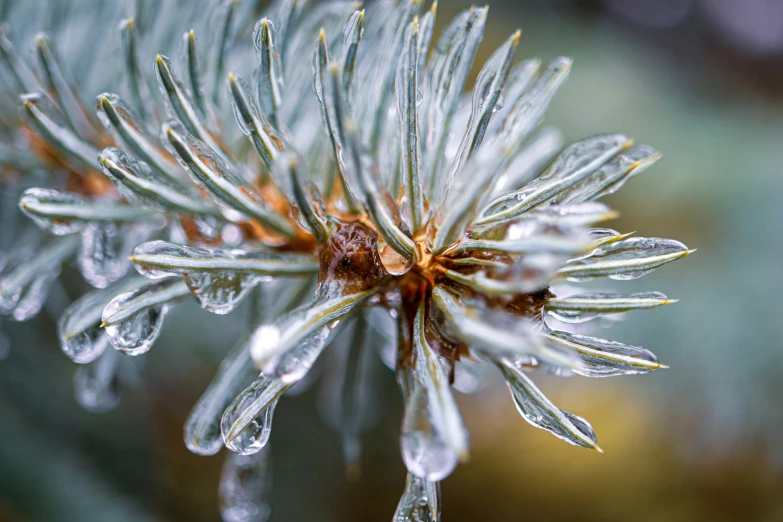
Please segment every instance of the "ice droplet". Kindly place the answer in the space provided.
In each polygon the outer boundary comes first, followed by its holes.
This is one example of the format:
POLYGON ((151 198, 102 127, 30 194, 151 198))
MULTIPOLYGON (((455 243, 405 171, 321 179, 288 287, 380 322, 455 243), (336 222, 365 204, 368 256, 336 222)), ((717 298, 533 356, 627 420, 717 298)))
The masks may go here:
POLYGON ((536 207, 550 202, 563 192, 592 174, 628 146, 630 142, 626 136, 619 134, 612 134, 593 137, 574 144, 564 150, 545 172, 522 187, 497 198, 483 210, 477 222, 479 224, 511 220, 536 207))
POLYGON ((5 295, 0 296, 0 312, 6 313, 10 312, 13 319, 20 322, 28 320, 38 314, 45 301, 52 283, 58 276, 60 272, 60 266, 54 266, 49 273, 40 275, 31 280, 29 284, 18 288, 12 293, 7 296, 5 295))
POLYGON ((472 394, 477 392, 482 389, 482 383, 484 371, 484 367, 480 361, 473 362, 468 359, 464 359, 456 363, 454 369, 454 378, 453 387, 462 394, 472 394))
POLYGON ((262 376, 247 388, 226 408, 221 421, 221 431, 224 443, 231 451, 244 455, 252 454, 261 450, 268 441, 271 431, 272 418, 278 399, 288 386, 275 379, 269 379, 262 376))
POLYGON ((19 251, 8 255, 13 260, 5 262, 0 273, 0 313, 11 316, 16 321, 24 321, 33 317, 39 312, 48 294, 50 286, 59 274, 61 261, 72 255, 78 246, 79 236, 71 236, 57 239, 40 248, 31 256, 29 251, 19 251))
POLYGON ((602 277, 608 277, 618 280, 627 280, 640 278, 663 265, 692 253, 685 245, 677 241, 668 239, 638 237, 625 239, 602 246, 585 256, 571 261, 560 269, 560 274, 570 281, 580 282, 602 277))
POLYGON ((258 283, 269 280, 274 276, 301 276, 317 271, 318 265, 312 257, 271 254, 264 252, 247 252, 232 250, 198 248, 158 241, 152 241, 140 245, 136 248, 132 259, 139 273, 150 278, 158 278, 177 274, 182 276, 203 308, 220 315, 228 313, 234 309, 258 283))
POLYGON ((577 374, 594 378, 641 374, 658 369, 662 367, 657 358, 653 353, 643 348, 614 341, 554 330, 546 334, 547 341, 576 353, 582 362, 582 366, 571 370, 577 374))
POLYGON ((597 199, 615 192, 631 177, 639 174, 656 162, 662 155, 648 146, 638 146, 620 154, 591 175, 560 194, 552 202, 565 205, 597 199))
POLYGON ((505 361, 499 366, 506 379, 517 409, 522 417, 531 425, 549 432, 561 439, 573 445, 599 450, 595 433, 591 425, 582 418, 560 409, 550 401, 524 373, 514 365, 505 361))
POLYGON ((439 481, 449 475, 456 467, 458 458, 443 436, 434 428, 428 406, 427 394, 423 386, 412 378, 411 391, 406 403, 402 429, 401 445, 402 455, 407 468, 413 475, 432 481, 439 481))
POLYGON ((389 310, 379 307, 373 307, 366 310, 365 314, 368 319, 368 323, 374 332, 377 339, 378 353, 381 360, 389 369, 395 370, 397 363, 397 352, 398 346, 397 335, 397 324, 394 317, 389 310))
POLYGON ((66 308, 64 312, 58 321, 58 336, 60 340, 62 350, 75 362, 82 364, 93 362, 105 349, 109 343, 109 338, 105 330, 100 327, 102 312, 116 294, 124 292, 137 290, 139 285, 146 282, 143 278, 136 277, 122 281, 106 289, 94 290, 86 294, 66 308))
POLYGON ((433 50, 427 67, 431 72, 431 79, 425 83, 426 112, 422 117, 423 150, 427 151, 424 172, 429 185, 427 195, 432 197, 435 187, 441 185, 444 170, 439 169, 443 162, 449 129, 448 123, 455 114, 484 29, 487 13, 486 9, 471 9, 460 12, 444 30, 433 50))
POLYGON ((547 312, 558 320, 567 323, 582 323, 596 318, 605 314, 616 314, 634 310, 648 309, 667 304, 672 301, 660 292, 642 292, 630 294, 618 294, 590 292, 554 299, 547 303, 547 312))
POLYGON ((200 455, 212 455, 218 452, 223 444, 221 433, 221 420, 223 413, 239 391, 250 385, 258 376, 258 371, 253 365, 248 348, 248 338, 238 343, 234 349, 224 359, 211 383, 191 411, 186 423, 184 431, 184 440, 189 450, 200 455))
POLYGON ((438 522, 440 519, 440 487, 438 482, 431 482, 409 473, 407 476, 405 489, 395 512, 393 522, 438 522))
POLYGON ((533 355, 538 359, 548 363, 571 368, 580 365, 578 357, 571 353, 543 342, 540 328, 535 322, 523 319, 516 315, 498 311, 485 309, 472 303, 466 304, 441 288, 437 287, 433 291, 433 303, 437 312, 443 314, 443 333, 467 342, 476 349, 497 356, 533 355))
POLYGON ((257 276, 239 273, 225 272, 215 273, 193 273, 185 277, 202 307, 216 314, 226 314, 233 310, 244 297, 257 285, 261 278, 257 276))
POLYGON ((164 317, 172 305, 172 301, 190 294, 189 289, 180 278, 171 278, 166 280, 153 282, 136 291, 124 293, 116 296, 104 309, 102 315, 106 331, 113 346, 128 355, 139 355, 148 351, 160 334, 164 317))
POLYGON ((97 328, 90 328, 90 329, 74 337, 61 337, 61 346, 64 353, 76 363, 84 364, 92 362, 100 356, 105 350, 109 343, 108 335, 97 328))
POLYGON ((421 304, 414 321, 413 342, 413 355, 415 362, 413 376, 423 388, 426 399, 425 407, 434 438, 442 439, 459 459, 467 459, 468 453, 468 436, 452 394, 449 376, 452 366, 437 354, 426 339, 425 310, 425 305, 421 304))
POLYGON ((53 212, 40 213, 39 208, 53 209, 59 207, 65 208, 82 206, 86 204, 85 199, 78 195, 45 188, 32 188, 25 191, 19 202, 20 209, 39 227, 56 235, 66 235, 81 231, 87 223, 81 220, 69 220, 63 217, 51 217, 53 212))
POLYGON ((285 383, 292 385, 301 381, 308 373, 328 342, 330 336, 336 325, 328 325, 319 329, 312 334, 301 341, 299 345, 281 356, 276 364, 275 371, 276 378, 285 383))
POLYGON ((356 305, 372 295, 373 288, 346 295, 331 295, 328 285, 322 285, 313 301, 293 310, 273 323, 259 326, 251 337, 250 352, 257 366, 261 368, 264 374, 277 379, 286 384, 290 385, 300 380, 310 369, 317 358, 331 339, 331 335, 339 326, 343 317, 349 313, 356 305))
POLYGON ((492 114, 497 111, 498 102, 502 105, 500 99, 501 93, 506 82, 514 55, 518 46, 520 33, 516 32, 500 47, 495 51, 485 63, 478 75, 472 94, 472 105, 470 117, 456 157, 452 166, 452 175, 459 172, 472 154, 481 144, 485 136, 492 114))
POLYGON ((221 476, 219 490, 219 497, 221 516, 224 522, 264 522, 269 518, 270 508, 265 498, 271 486, 271 458, 269 449, 267 445, 263 450, 251 455, 238 455, 230 452, 226 457, 221 476))
MULTIPOLYGON (((32 93, 19 96, 28 121, 37 134, 42 137, 62 155, 68 166, 72 168, 71 160, 85 165, 92 168, 96 167, 97 150, 91 145, 84 141, 69 128, 63 125, 62 114, 50 98, 39 93, 32 93)), ((81 165, 76 166, 78 170, 81 165)))
MULTIPOLYGON (((115 408, 120 400, 119 384, 117 374, 117 369, 119 361, 119 354, 113 350, 105 350, 101 356, 91 364, 77 368, 74 377, 74 389, 76 402, 85 410, 95 413, 102 413, 107 412, 115 408)), ((109 341, 104 340, 104 347, 109 341)))
POLYGON ((340 433, 343 457, 347 478, 352 481, 361 477, 361 434, 367 431, 378 421, 383 409, 379 402, 377 381, 383 369, 372 352, 378 341, 379 334, 371 329, 364 317, 358 317, 342 331, 330 345, 329 349, 324 355, 323 376, 320 380, 317 401, 318 410, 325 423, 340 433))
POLYGON ((106 331, 113 346, 127 355, 139 355, 147 352, 159 335, 164 318, 168 310, 167 304, 156 307, 149 308, 120 323, 106 327, 106 331))
POLYGON ((104 288, 111 283, 118 280, 126 274, 130 266, 128 258, 136 245, 145 240, 149 233, 148 225, 135 223, 122 224, 111 222, 91 222, 82 233, 82 242, 78 257, 79 268, 86 281, 96 288, 104 288))
MULTIPOLYGON (((217 453, 223 445, 221 430, 222 416, 227 407, 239 393, 254 382, 259 376, 258 370, 253 364, 248 345, 250 339, 246 337, 239 342, 224 359, 210 385, 193 408, 186 423, 184 433, 185 442, 189 450, 199 455, 211 455, 217 453)), ((286 309, 305 295, 310 283, 306 281, 297 285, 290 281, 278 279, 263 283, 262 291, 257 294, 258 317, 263 320, 271 320, 277 317, 286 309)))
POLYGON ((58 321, 58 334, 63 352, 76 363, 84 364, 92 362, 102 354, 108 344, 108 337, 104 331, 100 329, 89 312, 97 298, 92 294, 87 294, 68 307, 58 321))

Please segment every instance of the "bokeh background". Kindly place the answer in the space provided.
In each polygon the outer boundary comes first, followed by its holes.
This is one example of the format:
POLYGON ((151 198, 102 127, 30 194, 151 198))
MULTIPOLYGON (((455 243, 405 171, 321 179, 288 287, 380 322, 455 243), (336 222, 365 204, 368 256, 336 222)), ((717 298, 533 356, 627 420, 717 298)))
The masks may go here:
MULTIPOLYGON (((621 131, 664 152, 664 159, 607 201, 623 215, 613 228, 653 237, 674 237, 699 252, 623 288, 659 290, 682 301, 675 305, 630 316, 606 335, 653 350, 670 369, 629 378, 544 380, 540 386, 560 406, 592 421, 605 455, 572 447, 522 421, 498 379, 479 395, 457 397, 473 440, 471 459, 443 483, 444 521, 545 521, 783 521, 783 346, 781 342, 783 231, 783 2, 772 0, 493 0, 479 63, 517 27, 524 29, 520 55, 547 60, 561 54, 574 57, 574 69, 552 106, 546 122, 559 126, 568 141, 603 132, 621 131)), ((247 327, 241 308, 229 319, 215 317, 188 304, 174 309, 154 350, 128 370, 121 406, 99 416, 81 410, 72 398, 74 365, 57 348, 54 317, 82 290, 74 269, 68 267, 41 315, 29 323, 2 322, 0 341, 0 521, 219 521, 216 487, 224 456, 198 457, 188 452, 182 441, 182 427, 188 411, 212 377, 218 361, 247 327)), ((402 407, 391 371, 378 375, 381 422, 365 435, 362 480, 346 481, 337 434, 319 420, 315 390, 281 400, 271 440, 275 485, 270 496, 273 521, 387 521, 399 500, 405 474, 397 448, 402 407)), ((468 4, 459 0, 440 1, 440 22, 468 4)), ((4 192, 0 212, 13 215, 16 195, 4 192)), ((11 235, 0 230, 0 248, 7 248, 11 235)))

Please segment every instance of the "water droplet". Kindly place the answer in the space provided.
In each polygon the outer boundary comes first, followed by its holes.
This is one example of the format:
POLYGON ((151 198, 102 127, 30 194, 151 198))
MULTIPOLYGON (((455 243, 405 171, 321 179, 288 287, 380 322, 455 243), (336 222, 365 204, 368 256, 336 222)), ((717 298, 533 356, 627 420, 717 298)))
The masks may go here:
POLYGON ((264 450, 252 455, 240 455, 229 453, 224 464, 221 476, 219 490, 219 497, 221 516, 224 522, 265 522, 270 514, 270 508, 267 502, 266 497, 271 485, 271 458, 268 446, 264 450))
POLYGON ((413 267, 414 263, 413 259, 408 259, 396 251, 389 245, 382 245, 379 250, 379 255, 384 268, 387 272, 393 275, 402 275, 408 272, 413 267))
POLYGON ((117 369, 119 361, 119 354, 113 350, 105 350, 102 356, 89 365, 78 367, 74 375, 74 389, 76 402, 85 410, 95 413, 102 413, 107 412, 115 408, 120 400, 119 383, 117 373, 117 369))

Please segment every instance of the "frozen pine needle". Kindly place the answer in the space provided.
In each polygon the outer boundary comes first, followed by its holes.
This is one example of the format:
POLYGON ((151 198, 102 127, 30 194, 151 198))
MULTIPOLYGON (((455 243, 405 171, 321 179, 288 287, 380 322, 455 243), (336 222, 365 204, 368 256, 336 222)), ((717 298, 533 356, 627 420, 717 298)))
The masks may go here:
POLYGON ((661 292, 618 293, 592 289, 555 295, 554 282, 639 278, 693 251, 675 240, 637 237, 599 226, 617 214, 598 201, 659 160, 660 153, 621 134, 598 134, 561 149, 560 136, 554 129, 536 130, 551 100, 571 70, 571 59, 521 60, 525 42, 519 30, 508 36, 483 65, 474 63, 488 17, 488 7, 470 7, 436 30, 437 3, 408 0, 379 0, 362 9, 356 2, 273 0, 260 19, 253 18, 254 1, 189 2, 186 17, 163 5, 117 3, 95 15, 88 3, 74 0, 68 13, 99 41, 117 41, 87 58, 61 42, 64 32, 38 33, 32 10, 11 3, 0 39, 0 69, 16 103, 0 105, 4 143, 0 160, 1 180, 25 175, 31 164, 48 175, 46 187, 28 189, 19 200, 22 211, 53 237, 38 250, 21 248, 0 265, 0 312, 21 321, 38 314, 61 264, 75 255, 84 277, 95 289, 73 303, 58 322, 63 352, 82 366, 75 379, 78 402, 91 411, 107 411, 118 404, 123 355, 140 355, 154 347, 170 309, 188 297, 215 314, 229 314, 250 294, 259 306, 252 333, 230 351, 185 425, 185 445, 196 454, 213 455, 224 445, 231 450, 221 477, 221 512, 225 522, 268 518, 269 441, 275 408, 285 392, 295 390, 319 357, 336 361, 325 374, 324 416, 341 431, 342 451, 351 476, 358 476, 361 436, 376 409, 369 375, 379 360, 366 355, 380 345, 381 359, 396 372, 405 408, 400 444, 408 474, 394 521, 440 520, 440 482, 469 457, 469 438, 452 391, 476 389, 483 366, 499 368, 522 419, 574 445, 601 451, 590 422, 555 405, 533 382, 538 374, 604 377, 647 373, 665 366, 647 349, 584 334, 590 320, 675 303, 661 292), (33 39, 34 56, 24 55, 25 37, 33 39), (471 68, 479 71, 474 86, 466 84, 471 68))

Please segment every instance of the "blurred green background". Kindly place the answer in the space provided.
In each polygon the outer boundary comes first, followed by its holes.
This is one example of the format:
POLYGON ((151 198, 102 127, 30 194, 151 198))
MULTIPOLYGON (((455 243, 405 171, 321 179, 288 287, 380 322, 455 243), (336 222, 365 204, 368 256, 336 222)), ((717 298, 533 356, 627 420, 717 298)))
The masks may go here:
MULTIPOLYGON (((607 201, 623 215, 612 227, 650 237, 674 237, 699 252, 638 281, 604 288, 659 290, 682 301, 675 305, 630 316, 607 333, 610 338, 647 347, 672 368, 644 376, 602 380, 546 379, 540 384, 556 404, 592 422, 605 455, 572 447, 522 421, 498 379, 479 395, 457 397, 473 440, 471 460, 443 482, 444 521, 702 521, 783 521, 783 377, 783 348, 780 344, 783 242, 783 174, 783 2, 756 0, 612 0, 590 2, 493 0, 479 63, 517 27, 523 28, 522 57, 573 56, 574 68, 546 118, 572 141, 597 133, 621 131, 664 152, 664 159, 607 201)), ((182 443, 182 426, 189 410, 211 378, 221 356, 246 327, 242 308, 229 319, 216 317, 187 304, 174 310, 155 349, 132 367, 119 409, 104 415, 86 414, 72 399, 73 364, 58 350, 53 321, 68 298, 82 291, 68 271, 41 316, 26 324, 3 322, 0 360, 0 521, 218 521, 217 484, 223 458, 191 455, 182 443)), ((271 441, 274 464, 272 521, 388 521, 399 499, 405 475, 397 444, 402 408, 391 371, 380 376, 381 422, 364 436, 363 476, 357 483, 345 480, 338 436, 319 420, 314 391, 281 400, 271 441)), ((443 0, 438 8, 441 23, 467 3, 443 0)))

